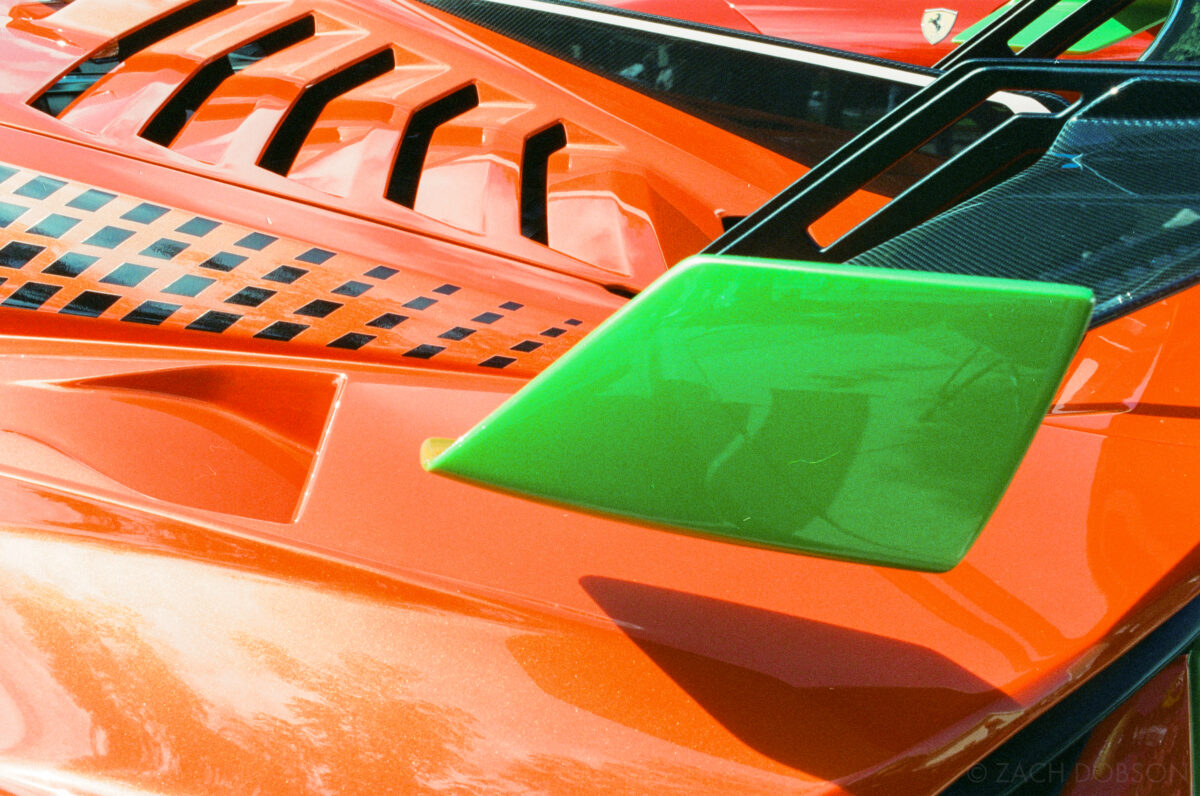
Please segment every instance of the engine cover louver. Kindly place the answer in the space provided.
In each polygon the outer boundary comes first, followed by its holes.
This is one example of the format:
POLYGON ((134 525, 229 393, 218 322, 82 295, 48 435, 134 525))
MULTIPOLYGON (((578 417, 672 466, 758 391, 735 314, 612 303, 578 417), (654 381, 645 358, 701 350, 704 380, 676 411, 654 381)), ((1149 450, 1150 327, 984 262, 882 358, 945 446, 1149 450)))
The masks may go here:
POLYGON ((125 3, 112 0, 78 0, 69 4, 14 4, 0 42, 0 56, 29 65, 3 94, 23 107, 25 124, 150 159, 466 242, 604 283, 636 289, 722 233, 722 217, 747 213, 799 174, 803 168, 739 138, 535 51, 416 3, 339 2, 324 0, 252 3, 218 0, 125 3))

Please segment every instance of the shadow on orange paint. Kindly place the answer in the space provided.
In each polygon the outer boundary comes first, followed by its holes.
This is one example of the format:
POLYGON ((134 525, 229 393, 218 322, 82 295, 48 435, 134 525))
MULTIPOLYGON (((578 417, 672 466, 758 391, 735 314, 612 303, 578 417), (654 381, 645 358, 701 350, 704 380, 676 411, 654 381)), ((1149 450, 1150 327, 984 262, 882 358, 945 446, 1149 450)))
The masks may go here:
POLYGON ((927 752, 961 735, 964 721, 978 722, 990 712, 1018 708, 1007 696, 946 658, 923 647, 859 631, 672 590, 591 575, 580 580, 584 589, 624 631, 627 639, 612 641, 525 636, 510 641, 510 650, 539 686, 554 696, 596 714, 694 750, 781 773, 799 771, 849 787, 861 776, 898 763, 917 748, 927 752), (643 669, 633 676, 628 666, 607 665, 604 661, 634 658, 614 647, 631 640, 644 654, 643 669))

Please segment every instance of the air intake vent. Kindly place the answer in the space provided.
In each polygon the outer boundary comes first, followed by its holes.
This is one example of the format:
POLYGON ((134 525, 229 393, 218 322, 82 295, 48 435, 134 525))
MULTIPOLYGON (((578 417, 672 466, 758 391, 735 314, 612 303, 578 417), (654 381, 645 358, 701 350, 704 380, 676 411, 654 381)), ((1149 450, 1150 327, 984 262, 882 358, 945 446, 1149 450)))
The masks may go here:
POLYGON ((422 108, 414 113, 408 123, 401 141, 386 192, 386 199, 410 208, 414 206, 422 170, 434 131, 440 126, 479 105, 479 95, 475 85, 468 85, 422 108))
POLYGON ((264 58, 315 35, 315 20, 309 16, 282 27, 219 57, 196 72, 151 120, 141 133, 142 137, 168 147, 195 110, 214 93, 223 81, 237 72, 264 58))
POLYGON ((115 52, 112 48, 106 48, 80 64, 34 100, 32 106, 50 115, 59 116, 69 104, 120 63, 136 53, 170 36, 235 6, 237 0, 199 0, 125 35, 116 42, 115 52))
POLYGON ((567 142, 564 127, 560 122, 529 138, 525 144, 522 163, 521 186, 521 231, 523 236, 544 244, 548 244, 547 199, 547 183, 549 160, 553 153, 564 148, 567 142))
POLYGON ((55 0, 48 4, 0 24, 0 49, 20 63, 0 93, 0 111, 17 102, 30 129, 95 148, 288 198, 394 227, 510 256, 566 274, 631 288, 645 283, 721 234, 721 215, 744 216, 797 177, 801 167, 760 147, 574 67, 540 58, 522 66, 527 48, 498 36, 481 43, 447 19, 432 25, 421 4, 318 0, 55 0))
POLYGON ((389 48, 368 57, 339 71, 308 87, 293 106, 272 138, 259 161, 260 166, 281 175, 286 175, 290 170, 305 139, 323 110, 334 99, 366 83, 395 69, 395 56, 389 48))

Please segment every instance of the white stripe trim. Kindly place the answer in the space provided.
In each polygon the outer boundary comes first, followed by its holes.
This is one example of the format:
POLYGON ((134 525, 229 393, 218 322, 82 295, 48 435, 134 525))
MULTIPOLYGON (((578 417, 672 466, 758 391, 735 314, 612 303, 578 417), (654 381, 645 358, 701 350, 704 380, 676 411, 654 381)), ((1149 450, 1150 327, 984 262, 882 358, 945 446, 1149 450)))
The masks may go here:
MULTIPOLYGON (((714 31, 699 30, 601 11, 559 5, 538 0, 488 0, 488 2, 595 22, 764 55, 920 87, 930 84, 935 78, 929 75, 889 66, 779 45, 773 43, 731 36, 714 31)), ((1007 107, 1015 113, 1050 113, 1049 109, 1032 97, 1005 92, 1000 92, 989 98, 1007 107)))

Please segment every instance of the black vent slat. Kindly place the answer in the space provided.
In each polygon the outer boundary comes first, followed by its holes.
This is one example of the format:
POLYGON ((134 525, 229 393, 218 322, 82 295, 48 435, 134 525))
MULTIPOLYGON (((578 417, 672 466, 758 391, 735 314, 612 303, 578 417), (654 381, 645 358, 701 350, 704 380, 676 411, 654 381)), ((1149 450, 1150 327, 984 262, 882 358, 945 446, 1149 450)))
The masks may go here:
POLYGON ((128 34, 118 41, 118 58, 122 61, 157 42, 236 5, 236 0, 198 0, 128 34))
POLYGON ((308 134, 324 109, 332 100, 394 69, 395 65, 394 53, 388 48, 363 59, 337 72, 306 88, 294 104, 275 133, 259 161, 259 166, 284 176, 289 172, 308 134))
POLYGON ((386 199, 410 208, 414 206, 422 170, 432 137, 436 129, 456 117, 478 106, 479 102, 478 91, 474 85, 468 85, 417 110, 409 120, 400 144, 386 191, 386 199))
POLYGON ((547 189, 549 156, 565 147, 567 142, 564 125, 558 123, 530 137, 525 143, 522 161, 520 202, 521 206, 521 231, 523 236, 544 244, 548 244, 547 189))
POLYGON ((127 34, 117 41, 115 52, 109 47, 80 64, 32 101, 33 107, 55 116, 60 115, 67 106, 99 79, 131 56, 152 45, 235 6, 238 0, 197 0, 127 34))
POLYGON ((155 115, 141 133, 142 137, 164 146, 169 146, 198 107, 213 94, 228 77, 254 63, 315 35, 315 21, 311 15, 283 26, 220 56, 197 71, 155 115))

